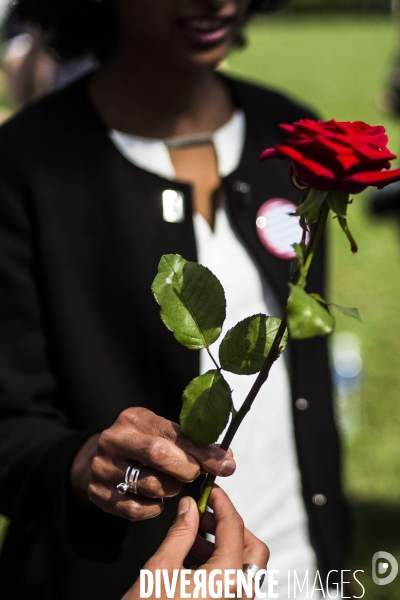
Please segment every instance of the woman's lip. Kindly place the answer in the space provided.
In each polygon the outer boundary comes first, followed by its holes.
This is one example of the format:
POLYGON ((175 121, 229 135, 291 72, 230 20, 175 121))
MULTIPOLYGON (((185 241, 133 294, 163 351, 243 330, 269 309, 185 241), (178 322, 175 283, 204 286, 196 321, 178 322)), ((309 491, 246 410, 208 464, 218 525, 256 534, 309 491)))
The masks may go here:
POLYGON ((231 28, 234 18, 228 17, 195 17, 191 18, 180 19, 178 23, 187 36, 198 43, 207 44, 211 44, 219 42, 227 36, 231 28))

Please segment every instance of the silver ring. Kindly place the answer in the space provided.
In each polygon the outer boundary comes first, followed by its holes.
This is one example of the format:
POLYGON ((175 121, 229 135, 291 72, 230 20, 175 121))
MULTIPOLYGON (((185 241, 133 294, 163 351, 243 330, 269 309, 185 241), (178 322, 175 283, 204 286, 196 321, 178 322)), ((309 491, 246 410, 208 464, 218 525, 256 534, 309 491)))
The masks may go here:
POLYGON ((127 475, 128 480, 127 482, 129 487, 128 491, 133 494, 137 494, 137 485, 138 479, 141 471, 142 465, 137 464, 137 466, 131 466, 129 472, 128 477, 127 475))
MULTIPOLYGON (((244 563, 242 569, 244 573, 250 573, 251 576, 254 581, 258 571, 262 570, 261 568, 256 565, 252 563, 244 563)), ((265 573, 260 577, 260 581, 259 586, 261 587, 264 581, 265 577, 265 573)))
POLYGON ((140 473, 143 467, 140 463, 136 463, 133 465, 129 465, 126 470, 125 475, 125 482, 121 483, 116 486, 117 491, 122 495, 124 495, 128 492, 134 494, 138 494, 137 488, 137 484, 140 473))

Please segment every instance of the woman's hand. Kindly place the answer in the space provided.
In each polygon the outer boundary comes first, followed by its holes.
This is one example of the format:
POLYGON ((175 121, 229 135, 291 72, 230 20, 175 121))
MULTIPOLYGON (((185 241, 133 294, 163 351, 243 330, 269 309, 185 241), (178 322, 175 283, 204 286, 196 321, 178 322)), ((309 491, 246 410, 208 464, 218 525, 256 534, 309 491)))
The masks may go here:
POLYGON ((235 463, 230 452, 226 452, 214 445, 199 448, 182 434, 178 425, 155 414, 144 408, 138 407, 128 409, 121 413, 116 422, 101 434, 90 437, 77 454, 71 468, 71 484, 78 497, 84 502, 89 500, 105 511, 130 520, 140 520, 157 516, 162 510, 162 498, 173 496, 179 493, 183 482, 190 482, 197 478, 201 470, 220 476, 229 476, 235 471, 235 463), (133 463, 143 464, 137 484, 137 494, 126 493, 122 496, 115 487, 124 480, 126 469, 133 463))
MULTIPOLYGON (((199 519, 196 503, 192 498, 186 497, 181 499, 178 508, 177 518, 159 549, 143 568, 152 572, 154 582, 156 570, 167 570, 170 584, 173 579, 173 571, 184 569, 183 562, 189 551, 207 562, 198 568, 206 571, 206 585, 207 593, 206 598, 210 598, 208 591, 208 581, 211 570, 220 569, 223 573, 219 578, 223 584, 224 571, 230 569, 236 572, 241 569, 245 563, 251 563, 256 565, 261 569, 265 569, 269 558, 269 552, 268 547, 245 528, 242 520, 226 494, 218 486, 211 491, 210 504, 213 509, 213 513, 206 513, 202 519, 200 527, 207 533, 215 534, 215 545, 197 535, 199 519)), ((139 600, 144 591, 140 589, 140 579, 133 586, 122 600, 139 600)), ((195 578, 196 570, 192 569, 185 578, 189 583, 185 590, 192 597, 196 585, 195 578)), ((176 585, 174 597, 180 599, 180 577, 178 577, 176 585)), ((161 599, 166 600, 167 596, 161 575, 161 599)), ((234 582, 229 591, 236 592, 236 580, 233 574, 228 577, 234 582)), ((154 588, 150 598, 155 598, 154 588)), ((217 583, 218 576, 214 579, 217 583)), ((247 597, 243 592, 243 597, 247 597)))

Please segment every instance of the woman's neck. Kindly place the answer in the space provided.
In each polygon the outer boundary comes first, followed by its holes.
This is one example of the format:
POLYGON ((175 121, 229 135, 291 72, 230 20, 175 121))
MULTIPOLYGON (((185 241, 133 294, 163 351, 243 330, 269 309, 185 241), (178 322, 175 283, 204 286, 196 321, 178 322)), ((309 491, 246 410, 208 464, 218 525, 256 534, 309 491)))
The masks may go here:
POLYGON ((212 70, 199 68, 191 71, 169 67, 161 63, 156 63, 149 58, 132 55, 127 59, 123 52, 117 52, 92 78, 89 85, 90 95, 94 104, 108 128, 144 137, 164 138, 216 130, 230 118, 234 107, 228 89, 212 70))

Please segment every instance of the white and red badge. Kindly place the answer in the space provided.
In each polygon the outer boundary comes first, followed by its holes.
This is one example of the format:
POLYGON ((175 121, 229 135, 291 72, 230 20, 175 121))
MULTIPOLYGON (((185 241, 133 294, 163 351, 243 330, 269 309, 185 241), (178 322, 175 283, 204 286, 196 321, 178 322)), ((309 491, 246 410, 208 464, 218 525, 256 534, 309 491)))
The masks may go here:
MULTIPOLYGON (((300 218, 292 215, 298 207, 292 202, 282 198, 273 198, 262 204, 257 214, 256 222, 257 232, 261 241, 268 251, 278 258, 290 260, 296 257, 292 246, 292 244, 301 242, 303 231, 299 222, 300 218)), ((309 241, 309 235, 307 232, 306 245, 309 241)))

